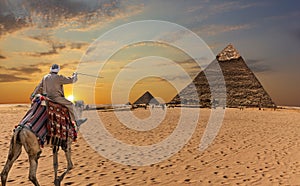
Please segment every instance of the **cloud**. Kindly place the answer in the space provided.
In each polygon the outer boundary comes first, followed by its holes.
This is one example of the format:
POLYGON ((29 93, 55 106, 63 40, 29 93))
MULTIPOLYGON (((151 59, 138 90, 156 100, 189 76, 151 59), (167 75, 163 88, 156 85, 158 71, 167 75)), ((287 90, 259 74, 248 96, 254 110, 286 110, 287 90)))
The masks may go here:
MULTIPOLYGON (((7 33, 11 32, 20 28, 26 27, 27 23, 23 20, 15 19, 17 18, 13 16, 15 15, 9 14, 3 14, 6 13, 0 10, 0 36, 6 33, 7 33)), ((0 1, 0 7, 2 7, 3 1, 0 1)))
POLYGON ((161 77, 152 76, 154 77, 149 76, 151 77, 147 77, 143 79, 142 79, 135 84, 140 84, 140 85, 144 84, 145 85, 149 85, 149 83, 155 83, 164 82, 168 82, 167 80, 161 77))
POLYGON ((171 47, 171 45, 165 42, 155 41, 142 41, 140 42, 135 43, 128 45, 124 46, 121 50, 131 49, 136 48, 148 46, 147 47, 158 47, 162 48, 160 47, 168 48, 166 47, 171 47))
POLYGON ((22 28, 28 26, 35 26, 39 28, 52 28, 61 25, 70 24, 78 26, 84 28, 88 25, 101 22, 106 18, 110 18, 117 17, 124 14, 124 13, 128 13, 127 5, 127 1, 115 0, 88 0, 84 1, 74 0, 66 0, 62 1, 52 0, 27 0, 19 1, 9 0, 0 1, 0 24, 1 28, 0 35, 5 33, 14 31, 22 28))
POLYGON ((30 54, 29 55, 37 57, 44 56, 52 55, 57 54, 59 53, 54 49, 53 49, 51 50, 50 50, 46 52, 41 52, 30 54))
MULTIPOLYGON (((40 63, 36 65, 30 65, 18 67, 14 67, 10 68, 4 66, 0 66, 0 82, 13 82, 25 80, 35 80, 36 77, 31 74, 36 74, 41 77, 43 76, 39 74, 46 72, 45 71, 45 68, 47 71, 52 64, 53 63, 40 63), (21 77, 24 76, 26 77, 21 77)), ((61 69, 69 69, 74 70, 77 68, 73 68, 80 62, 75 61, 73 62, 59 65, 61 66, 61 69)))
POLYGON ((51 47, 51 49, 47 52, 43 52, 32 54, 30 55, 36 56, 49 55, 58 53, 57 50, 60 50, 68 48, 68 49, 75 50, 79 50, 90 45, 90 43, 84 42, 76 42, 72 41, 68 42, 64 42, 64 43, 53 39, 49 34, 50 33, 42 33, 44 34, 30 36, 27 38, 40 42, 45 43, 45 45, 50 45, 51 47))
POLYGON ((254 72, 266 72, 271 70, 271 67, 265 64, 264 61, 265 60, 257 59, 246 59, 245 61, 250 69, 254 72))
POLYGON ((51 49, 49 51, 43 52, 25 53, 30 56, 37 57, 45 56, 54 55, 58 54, 58 50, 62 50, 62 49, 66 48, 65 44, 61 43, 52 43, 51 49))
POLYGON ((209 9, 209 10, 211 13, 212 14, 227 12, 235 10, 240 10, 249 8, 259 6, 265 5, 265 3, 261 2, 253 2, 247 3, 239 1, 226 1, 222 3, 218 2, 217 4, 212 5, 209 9))
POLYGON ((229 25, 222 25, 210 24, 212 25, 207 25, 204 27, 198 28, 200 29, 195 29, 195 32, 200 35, 204 35, 213 36, 218 35, 222 33, 230 32, 234 31, 243 30, 251 29, 253 26, 254 25, 247 24, 229 25))
POLYGON ((176 43, 174 42, 179 41, 183 39, 191 36, 190 31, 186 30, 174 30, 176 31, 171 31, 163 32, 158 38, 158 39, 162 39, 164 43, 165 42, 170 43, 176 43))
POLYGON ((75 42, 73 43, 71 43, 69 44, 71 49, 81 49, 82 47, 86 47, 90 45, 89 43, 84 43, 76 42, 78 43, 75 42))
POLYGON ((22 74, 27 74, 40 73, 43 71, 36 65, 28 65, 30 66, 17 67, 9 68, 2 66, 0 66, 0 70, 4 71, 8 74, 15 74, 13 73, 22 74))
POLYGON ((201 22, 219 14, 219 15, 228 12, 232 12, 260 6, 264 6, 267 4, 263 2, 255 2, 235 1, 208 1, 204 2, 202 1, 197 3, 197 5, 192 6, 187 9, 187 13, 192 14, 191 19, 197 22, 201 22))
POLYGON ((29 80, 28 78, 20 77, 14 75, 8 74, 0 74, 0 82, 13 82, 25 80, 29 80))
POLYGON ((300 15, 300 11, 292 11, 294 12, 285 13, 287 14, 275 15, 270 16, 263 18, 267 21, 274 21, 283 20, 290 19, 295 17, 299 17, 300 15))
POLYGON ((43 71, 37 67, 36 68, 33 64, 32 66, 26 67, 10 68, 7 70, 19 72, 24 74, 28 74, 39 73, 43 71))
POLYGON ((200 11, 198 10, 203 9, 203 6, 201 5, 197 5, 199 6, 193 6, 188 8, 187 11, 187 12, 191 13, 196 11, 200 11))
POLYGON ((67 63, 60 65, 60 68, 63 69, 69 69, 74 70, 74 68, 81 62, 77 61, 72 62, 68 63, 67 63))

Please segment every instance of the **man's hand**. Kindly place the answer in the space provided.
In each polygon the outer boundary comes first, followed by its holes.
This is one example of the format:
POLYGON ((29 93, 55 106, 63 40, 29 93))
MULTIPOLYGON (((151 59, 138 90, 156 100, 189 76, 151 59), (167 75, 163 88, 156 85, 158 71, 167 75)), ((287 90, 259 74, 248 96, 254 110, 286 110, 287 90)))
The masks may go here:
POLYGON ((31 102, 35 96, 35 94, 31 94, 30 99, 31 102))
POLYGON ((73 82, 76 82, 78 78, 76 77, 78 76, 77 72, 73 72, 72 77, 74 78, 73 82))

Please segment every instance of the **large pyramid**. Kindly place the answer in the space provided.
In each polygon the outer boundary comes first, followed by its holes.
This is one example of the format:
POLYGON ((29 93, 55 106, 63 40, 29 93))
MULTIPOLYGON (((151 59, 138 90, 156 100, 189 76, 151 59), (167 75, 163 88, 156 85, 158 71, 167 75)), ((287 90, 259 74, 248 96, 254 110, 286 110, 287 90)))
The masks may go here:
MULTIPOLYGON (((211 72, 215 71, 217 64, 221 68, 224 78, 226 86, 226 107, 236 107, 240 106, 253 107, 271 107, 275 106, 275 105, 268 93, 265 90, 252 71, 248 67, 243 59, 233 45, 230 44, 225 48, 216 56, 216 60, 213 61, 205 70, 200 72, 193 81, 192 83, 185 88, 177 95, 172 99, 171 103, 194 104, 198 104, 202 107, 211 107, 212 100, 213 100, 207 78, 206 78, 205 74, 209 74, 213 76, 211 72), (193 84, 194 84, 198 93, 192 93, 193 84)), ((218 79, 211 78, 214 84, 218 83, 218 79)))
POLYGON ((139 98, 132 104, 134 104, 138 105, 139 104, 148 104, 146 105, 151 104, 158 105, 159 103, 152 95, 148 90, 147 92, 146 92, 139 98))

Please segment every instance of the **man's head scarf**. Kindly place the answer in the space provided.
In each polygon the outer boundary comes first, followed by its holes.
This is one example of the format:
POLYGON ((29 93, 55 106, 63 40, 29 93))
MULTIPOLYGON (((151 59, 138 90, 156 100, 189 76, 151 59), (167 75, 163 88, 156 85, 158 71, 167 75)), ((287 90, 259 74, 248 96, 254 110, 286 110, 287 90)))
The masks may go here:
POLYGON ((58 73, 60 69, 59 65, 55 64, 53 64, 50 69, 50 72, 58 73))

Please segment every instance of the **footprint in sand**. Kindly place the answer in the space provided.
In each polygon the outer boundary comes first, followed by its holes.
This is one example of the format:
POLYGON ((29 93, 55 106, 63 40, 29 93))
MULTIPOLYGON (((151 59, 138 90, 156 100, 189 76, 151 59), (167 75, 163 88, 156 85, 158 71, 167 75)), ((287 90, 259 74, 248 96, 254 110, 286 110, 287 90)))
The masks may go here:
POLYGON ((192 180, 188 178, 183 181, 186 183, 190 183, 190 180, 192 180))
POLYGON ((94 183, 90 183, 85 186, 92 186, 97 184, 94 183))
POLYGON ((67 182, 63 185, 71 185, 75 183, 76 182, 67 182))

